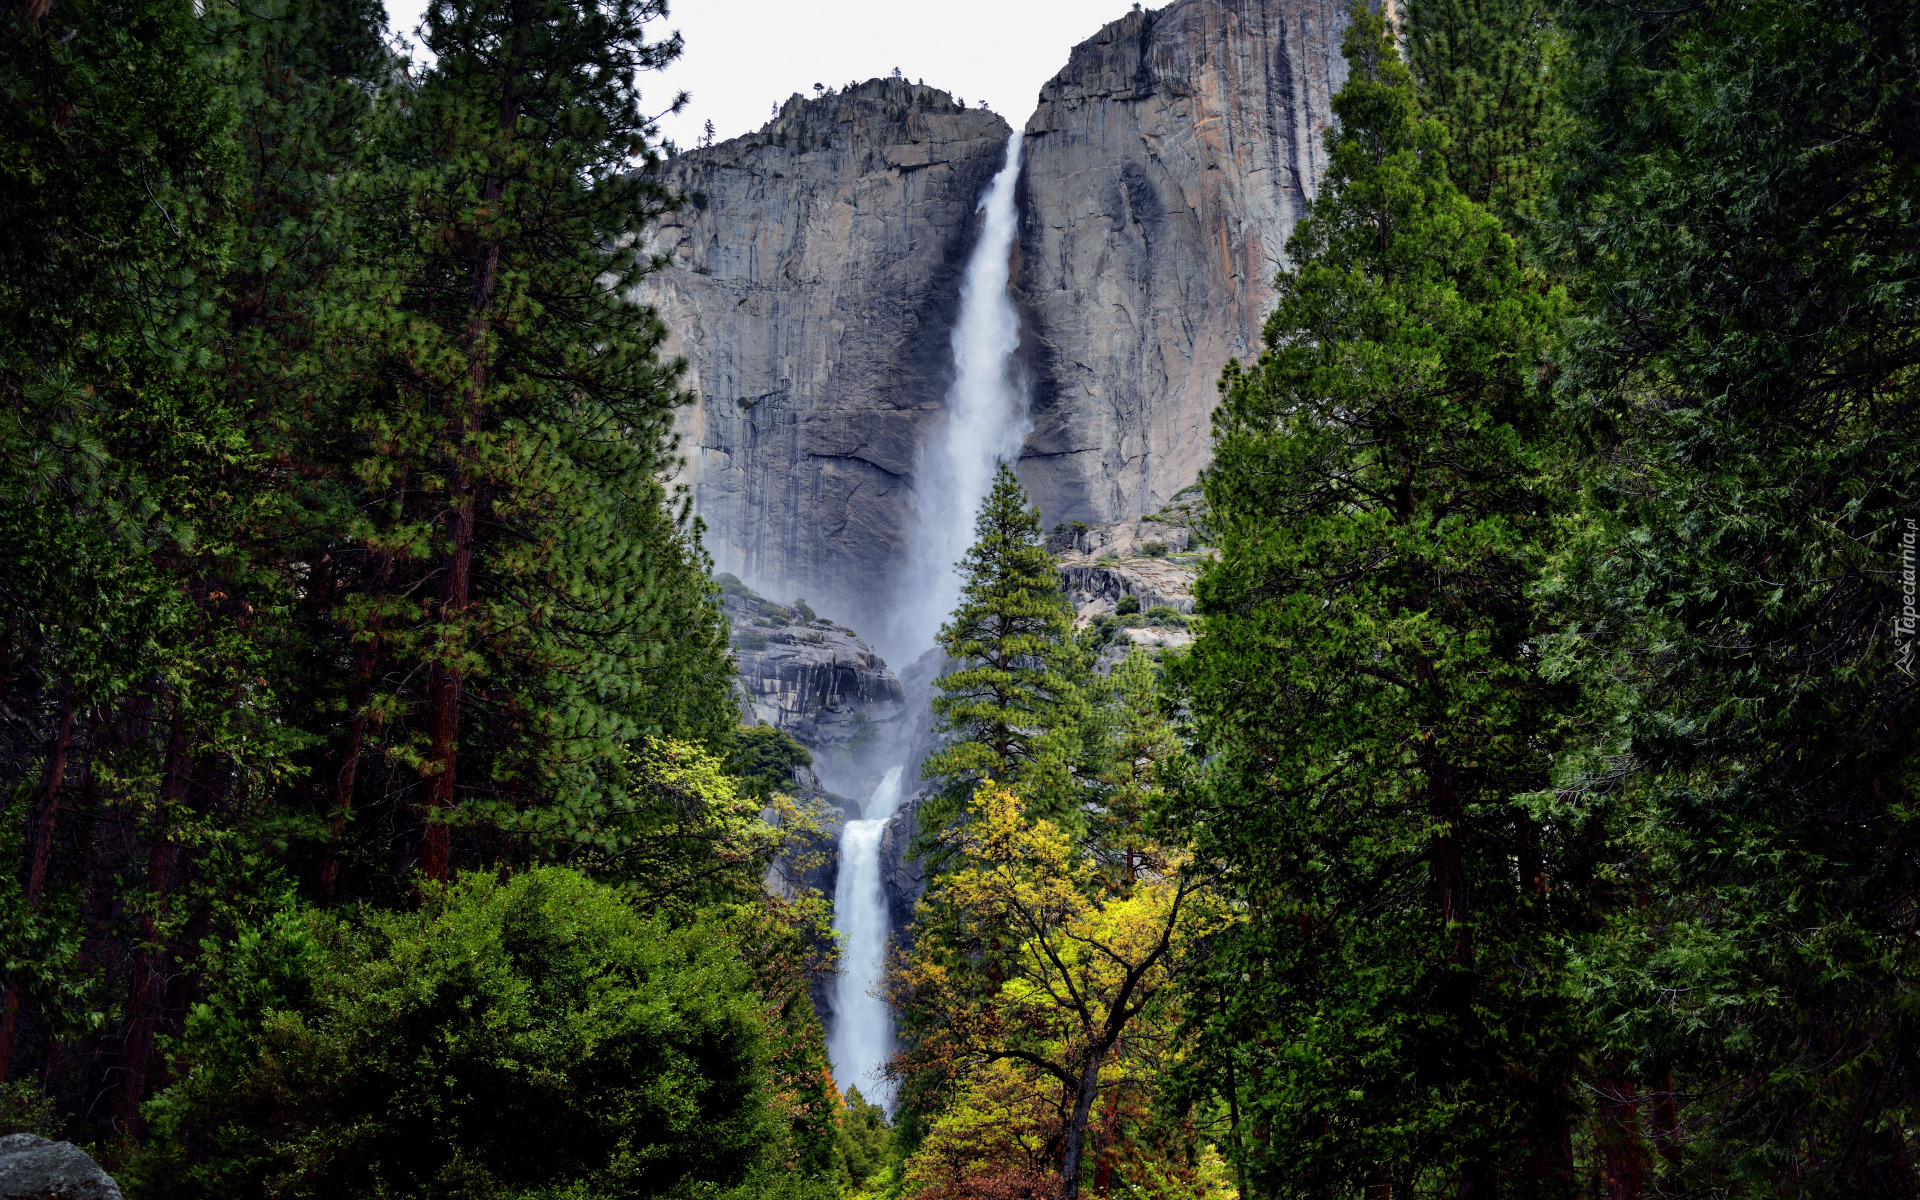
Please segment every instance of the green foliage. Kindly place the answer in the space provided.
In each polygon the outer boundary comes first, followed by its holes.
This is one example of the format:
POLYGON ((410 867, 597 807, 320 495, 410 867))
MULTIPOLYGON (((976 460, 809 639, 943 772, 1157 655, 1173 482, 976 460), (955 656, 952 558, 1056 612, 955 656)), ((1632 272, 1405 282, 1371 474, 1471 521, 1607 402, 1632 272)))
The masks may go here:
POLYGON ((835 1148, 841 1168, 852 1185, 858 1188, 892 1165, 893 1130, 883 1107, 866 1101, 857 1088, 849 1089, 838 1117, 835 1148))
POLYGON ((1247 920, 1216 942, 1212 983, 1195 983, 1194 1005, 1215 1088, 1239 1115, 1241 1159, 1251 1187, 1278 1195, 1355 1194, 1376 1184, 1406 1195, 1446 1195, 1526 1184, 1545 1192, 1570 1190, 1571 1032, 1558 974, 1558 939, 1580 913, 1546 890, 1568 865, 1521 798, 1544 786, 1568 701, 1541 678, 1532 641, 1544 628, 1527 589, 1542 561, 1550 511, 1537 483, 1547 429, 1545 397, 1530 385, 1559 300, 1523 266, 1501 223, 1448 181, 1445 129, 1420 114, 1411 77, 1382 19, 1356 5, 1344 46, 1351 73, 1337 98, 1326 187, 1294 237, 1259 362, 1227 367, 1206 494, 1222 555, 1199 579, 1203 634, 1184 669, 1209 770, 1188 814, 1204 855, 1219 856, 1247 920))
POLYGON ((1141 609, 1141 604, 1138 596, 1131 594, 1125 594, 1117 602, 1114 610, 1116 615, 1125 616, 1139 613, 1141 609))
POLYGON ((81 0, 8 9, 0 58, 0 313, 0 696, 0 791, 23 834, 0 916, 6 970, 0 1077, 43 1079, 72 1137, 138 1141, 141 1102, 167 1073, 156 1046, 201 980, 202 939, 228 937, 263 901, 296 884, 309 899, 411 906, 414 870, 446 829, 443 860, 519 869, 551 857, 586 862, 680 917, 759 894, 758 872, 780 844, 720 765, 736 726, 725 632, 695 520, 664 485, 679 367, 661 356, 658 317, 621 296, 653 263, 630 242, 669 201, 631 170, 656 138, 638 102, 638 74, 671 59, 679 42, 641 37, 658 3, 440 4, 427 21, 438 64, 407 76, 390 58, 377 2, 81 0))
POLYGON ((767 1106, 767 1042, 750 975, 727 937, 709 926, 674 929, 634 913, 614 891, 550 867, 499 880, 468 874, 447 890, 429 890, 419 911, 328 915, 289 907, 224 951, 219 986, 190 1016, 178 1050, 195 1069, 150 1104, 156 1140, 132 1171, 143 1196, 342 1195, 428 1196, 664 1195, 693 1182, 736 1185, 781 1142, 767 1106))
POLYGON ((1551 160, 1561 131, 1560 91, 1566 56, 1551 18, 1553 6, 1540 0, 1409 0, 1403 33, 1423 112, 1446 128, 1449 177, 1462 193, 1516 227, 1529 227, 1546 198, 1551 160))
POLYGON ((763 801, 775 792, 791 788, 794 770, 812 765, 812 754, 794 738, 776 726, 757 725, 741 729, 736 735, 732 752, 728 760, 729 769, 740 779, 742 791, 763 801))
POLYGON ((1072 612, 1059 583, 1052 556, 1042 547, 1039 510, 1027 507, 1025 494, 1013 472, 1003 464, 976 520, 976 540, 961 563, 966 578, 960 606, 938 636, 947 656, 962 666, 937 680, 936 731, 948 739, 923 765, 923 777, 942 781, 942 789, 920 809, 921 849, 940 859, 936 838, 948 824, 961 818, 974 787, 987 780, 1018 781, 1035 812, 1071 823, 1079 798, 1077 776, 1086 739, 1081 727, 1086 716, 1078 688, 1088 668, 1073 633, 1072 612))
POLYGON ((1658 12, 1581 2, 1566 9, 1581 65, 1562 243, 1591 300, 1571 335, 1559 389, 1584 446, 1584 520, 1547 582, 1579 620, 1556 646, 1561 669, 1606 690, 1587 758, 1563 785, 1604 814, 1612 844, 1607 882, 1616 897, 1605 934, 1581 945, 1577 975, 1601 1044, 1629 1085, 1679 1090, 1683 1154, 1652 1120, 1666 1190, 1743 1195, 1903 1195, 1915 1188, 1911 1132, 1920 1104, 1912 911, 1919 701, 1902 653, 1907 533, 1920 518, 1920 344, 1912 288, 1920 257, 1920 155, 1911 136, 1920 106, 1920 16, 1910 4, 1767 1, 1658 12))

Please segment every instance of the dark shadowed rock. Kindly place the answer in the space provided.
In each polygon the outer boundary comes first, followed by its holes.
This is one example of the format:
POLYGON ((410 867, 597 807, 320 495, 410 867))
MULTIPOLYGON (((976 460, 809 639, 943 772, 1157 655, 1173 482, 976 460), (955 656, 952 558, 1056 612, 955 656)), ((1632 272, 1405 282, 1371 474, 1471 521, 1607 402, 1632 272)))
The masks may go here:
POLYGON ((70 1142, 55 1142, 30 1134, 14 1134, 0 1138, 0 1200, 123 1200, 122 1192, 114 1180, 84 1152, 70 1142))
POLYGON ((853 630, 793 606, 773 602, 724 576, 723 606, 731 626, 731 646, 737 667, 736 682, 744 718, 781 728, 816 754, 856 754, 882 736, 887 727, 903 719, 905 705, 901 685, 887 665, 853 630))

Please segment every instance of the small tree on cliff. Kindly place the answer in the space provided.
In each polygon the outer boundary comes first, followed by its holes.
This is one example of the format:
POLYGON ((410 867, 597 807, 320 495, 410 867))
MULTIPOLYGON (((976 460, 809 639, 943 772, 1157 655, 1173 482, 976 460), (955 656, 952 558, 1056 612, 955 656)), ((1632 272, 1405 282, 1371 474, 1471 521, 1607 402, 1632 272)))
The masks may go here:
POLYGON ((1080 686, 1087 672, 1085 657, 1073 638, 1073 613, 1060 587, 1052 556, 1041 545, 1040 511, 1027 506, 1025 493, 1011 470, 1002 464, 976 521, 976 541, 961 563, 966 579, 960 606, 940 632, 941 647, 964 666, 938 680, 940 695, 933 700, 937 731, 949 735, 949 742, 926 762, 922 775, 944 785, 921 811, 922 851, 937 866, 945 859, 937 838, 963 812, 976 787, 986 781, 1017 781, 1040 815, 1071 821, 1075 813, 1083 705, 1080 686))

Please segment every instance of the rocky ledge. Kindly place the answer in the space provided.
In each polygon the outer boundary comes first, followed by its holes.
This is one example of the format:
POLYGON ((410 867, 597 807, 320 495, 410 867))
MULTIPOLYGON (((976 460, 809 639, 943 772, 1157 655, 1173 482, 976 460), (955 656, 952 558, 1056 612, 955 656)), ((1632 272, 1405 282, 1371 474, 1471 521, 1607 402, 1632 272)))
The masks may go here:
POLYGON ((883 727, 905 717, 905 702, 900 683, 884 661, 852 629, 818 616, 802 600, 788 606, 758 595, 731 575, 719 576, 736 665, 736 685, 744 717, 782 729, 813 752, 857 752, 878 737, 883 727))

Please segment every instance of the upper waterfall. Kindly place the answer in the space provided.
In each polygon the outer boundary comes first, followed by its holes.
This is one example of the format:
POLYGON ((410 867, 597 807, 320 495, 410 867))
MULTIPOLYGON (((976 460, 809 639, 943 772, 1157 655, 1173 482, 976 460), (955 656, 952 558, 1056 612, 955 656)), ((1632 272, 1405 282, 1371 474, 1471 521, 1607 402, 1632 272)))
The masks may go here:
POLYGON ((1019 225, 1015 199, 1021 166, 1023 135, 1017 130, 1008 137, 1004 164, 983 193, 976 210, 984 214, 981 232, 962 279, 959 314, 950 336, 955 375, 946 399, 946 419, 919 451, 914 477, 913 515, 904 571, 895 581, 895 599, 879 641, 889 661, 907 663, 932 646, 940 625, 956 607, 962 584, 956 565, 972 542, 974 519, 1000 464, 1016 457, 1030 428, 1025 391, 1017 374, 1014 356, 1019 344, 1019 315, 1009 294, 1010 260, 1019 225))

